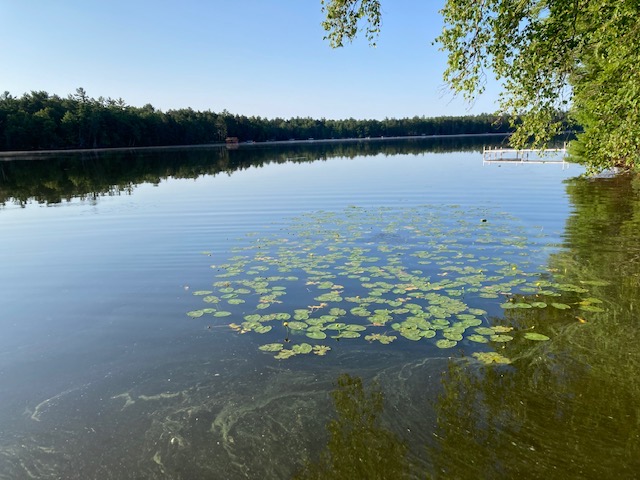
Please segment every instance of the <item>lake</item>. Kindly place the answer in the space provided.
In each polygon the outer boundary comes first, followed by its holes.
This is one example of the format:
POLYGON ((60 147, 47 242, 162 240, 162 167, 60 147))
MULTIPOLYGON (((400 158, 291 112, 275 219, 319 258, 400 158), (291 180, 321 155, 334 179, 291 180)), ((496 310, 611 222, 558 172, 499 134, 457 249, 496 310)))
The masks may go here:
POLYGON ((236 149, 209 147, 53 155, 0 162, 0 479, 36 478, 97 479, 470 478, 635 478, 640 470, 640 338, 638 320, 640 292, 640 179, 622 175, 587 179, 578 165, 542 164, 482 165, 482 147, 501 143, 501 139, 480 138, 242 146, 236 149))

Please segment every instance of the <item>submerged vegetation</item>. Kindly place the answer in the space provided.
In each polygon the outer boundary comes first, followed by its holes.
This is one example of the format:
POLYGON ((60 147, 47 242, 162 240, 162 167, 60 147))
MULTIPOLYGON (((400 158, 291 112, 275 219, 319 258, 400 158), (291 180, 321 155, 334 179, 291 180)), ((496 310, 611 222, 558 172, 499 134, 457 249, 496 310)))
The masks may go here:
MULTIPOLYGON (((640 332, 637 314, 640 298, 640 182, 628 174, 612 178, 574 179, 567 181, 567 191, 575 209, 566 224, 564 247, 550 256, 548 266, 565 281, 583 285, 591 291, 574 310, 574 320, 564 323, 559 320, 567 310, 545 309, 545 322, 555 324, 550 341, 539 343, 537 348, 518 350, 518 360, 509 369, 475 369, 461 362, 451 362, 443 380, 444 389, 435 405, 438 421, 437 444, 428 451, 438 478, 502 477, 507 478, 635 478, 640 470, 640 416, 637 406, 640 399, 640 332), (475 452, 473 465, 457 461, 461 451, 475 452), (585 283, 583 279, 600 279, 585 283)), ((507 318, 523 325, 540 325, 539 313, 534 309, 508 310, 507 318)))
POLYGON ((204 318, 220 326, 225 325, 240 334, 252 333, 266 336, 267 341, 259 348, 281 359, 308 354, 325 355, 341 341, 365 341, 370 344, 386 345, 409 341, 451 351, 453 355, 469 354, 482 363, 510 363, 511 359, 493 352, 508 342, 534 344, 551 339, 557 325, 605 311, 604 302, 591 293, 591 288, 603 282, 589 277, 572 283, 554 278, 553 273, 537 264, 544 259, 534 245, 545 245, 506 213, 429 205, 420 207, 367 209, 353 206, 341 212, 319 212, 294 219, 288 227, 234 250, 234 255, 212 267, 216 272, 213 289, 194 292, 207 306, 187 313, 192 318, 204 318), (536 316, 540 321, 524 322, 519 315, 505 313, 530 310, 554 312, 536 316))

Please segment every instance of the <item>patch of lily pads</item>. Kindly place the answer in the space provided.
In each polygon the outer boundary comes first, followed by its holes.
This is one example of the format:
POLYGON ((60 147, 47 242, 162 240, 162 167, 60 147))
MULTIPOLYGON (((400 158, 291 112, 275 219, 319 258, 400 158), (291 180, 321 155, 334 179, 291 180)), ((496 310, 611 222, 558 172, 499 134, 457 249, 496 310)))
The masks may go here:
MULTIPOLYGON (((289 227, 239 248, 223 263, 212 265, 216 278, 210 288, 194 292, 208 307, 187 312, 188 317, 199 318, 209 314, 216 319, 231 318, 228 327, 240 334, 251 333, 266 335, 269 342, 259 348, 281 359, 310 354, 325 355, 332 349, 323 343, 345 340, 384 345, 397 344, 401 341, 428 343, 440 349, 476 349, 500 346, 517 338, 533 342, 549 340, 545 335, 504 325, 507 311, 524 312, 564 311, 568 315, 605 312, 602 302, 590 290, 603 285, 598 279, 587 279, 578 285, 556 281, 541 263, 546 259, 528 240, 526 230, 507 214, 442 206, 424 206, 404 209, 351 207, 341 212, 319 212, 295 219, 289 227)), ((508 363, 504 357, 477 352, 473 355, 483 363, 508 363)))

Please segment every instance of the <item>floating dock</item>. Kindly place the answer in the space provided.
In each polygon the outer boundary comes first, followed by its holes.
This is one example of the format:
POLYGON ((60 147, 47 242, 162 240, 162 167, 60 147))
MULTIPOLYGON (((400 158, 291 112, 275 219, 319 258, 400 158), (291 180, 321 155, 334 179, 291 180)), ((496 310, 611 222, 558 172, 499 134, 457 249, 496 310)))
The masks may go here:
POLYGON ((517 163, 521 164, 525 163, 536 164, 562 164, 563 168, 568 168, 568 162, 566 162, 567 151, 566 146, 562 148, 548 149, 510 149, 485 147, 483 150, 483 165, 497 163, 517 163))

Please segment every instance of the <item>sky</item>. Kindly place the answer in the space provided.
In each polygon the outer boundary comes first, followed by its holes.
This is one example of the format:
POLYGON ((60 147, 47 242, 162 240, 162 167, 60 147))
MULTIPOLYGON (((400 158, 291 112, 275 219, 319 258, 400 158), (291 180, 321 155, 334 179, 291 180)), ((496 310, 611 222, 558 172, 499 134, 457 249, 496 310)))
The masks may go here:
POLYGON ((162 110, 185 108, 272 118, 308 117, 334 119, 374 119, 490 113, 497 110, 498 85, 490 84, 486 93, 470 105, 449 91, 441 78, 446 66, 446 54, 431 44, 443 27, 439 11, 445 0, 383 0, 383 24, 376 48, 370 47, 364 37, 340 49, 332 49, 324 38, 320 0, 0 0, 0 92, 7 91, 16 97, 32 90, 67 96, 82 86, 90 97, 121 98, 129 105, 138 106, 149 104, 162 110))

